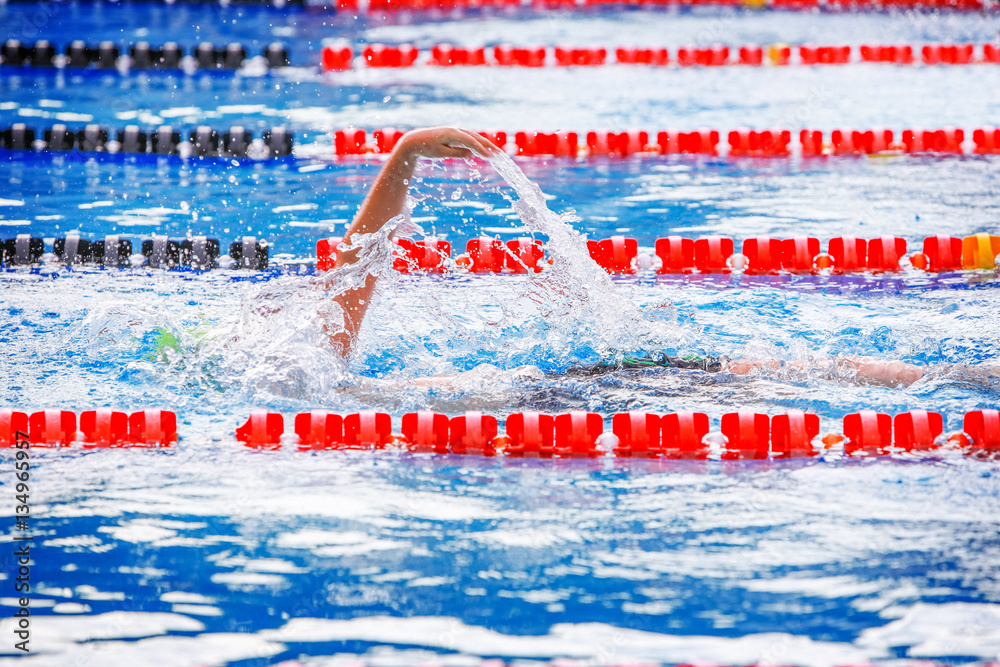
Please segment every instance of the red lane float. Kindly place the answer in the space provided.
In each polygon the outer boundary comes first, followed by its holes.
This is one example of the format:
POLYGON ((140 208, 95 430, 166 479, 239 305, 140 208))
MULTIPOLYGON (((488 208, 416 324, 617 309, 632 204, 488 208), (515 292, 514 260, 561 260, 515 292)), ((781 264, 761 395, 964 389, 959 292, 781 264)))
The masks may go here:
POLYGON ((17 411, 9 409, 0 409, 0 448, 15 447, 19 441, 26 441, 30 442, 30 438, 27 413, 17 411))
POLYGON ((700 273, 731 273, 728 261, 734 251, 734 244, 732 239, 718 236, 712 236, 698 239, 694 241, 695 267, 700 273))
POLYGON ((655 245, 655 254, 661 259, 661 265, 656 271, 660 274, 687 274, 693 272, 695 265, 695 244, 694 240, 678 236, 669 236, 671 237, 657 239, 655 245))
POLYGON ((571 157, 576 157, 579 151, 578 136, 575 132, 542 133, 538 132, 516 132, 515 137, 516 155, 533 157, 538 156, 571 157))
MULTIPOLYGON (((176 424, 176 415, 169 411, 150 409, 129 414, 106 408, 84 411, 80 415, 79 424, 82 438, 79 442, 86 447, 168 446, 177 441, 176 424)), ((45 410, 31 414, 3 408, 0 412, 0 447, 14 447, 19 433, 33 446, 68 446, 77 442, 77 417, 74 412, 61 410, 45 410)))
POLYGON ((891 445, 892 419, 889 414, 877 413, 871 410, 863 410, 857 413, 847 414, 843 419, 843 432, 847 439, 844 445, 844 452, 849 455, 881 455, 891 445))
POLYGON ((913 47, 908 45, 901 45, 897 46, 889 45, 881 45, 877 46, 867 45, 862 45, 860 49, 861 61, 866 62, 902 64, 913 64, 914 58, 913 47))
POLYGON ((418 452, 447 453, 449 449, 449 419, 446 415, 427 411, 417 411, 419 412, 403 414, 401 421, 401 432, 406 441, 407 448, 411 451, 418 452))
MULTIPOLYGON (((802 155, 807 157, 832 155, 853 156, 893 153, 956 155, 966 152, 966 132, 958 127, 935 130, 905 129, 897 142, 894 130, 879 128, 866 130, 838 129, 832 131, 827 145, 822 131, 811 129, 799 130, 795 145, 790 129, 756 130, 741 128, 726 132, 729 157, 789 157, 797 144, 802 155)), ((525 157, 577 157, 581 155, 624 158, 645 153, 713 155, 718 155, 719 130, 701 129, 689 132, 664 130, 654 133, 638 130, 619 132, 594 130, 583 133, 564 131, 551 133, 522 131, 514 133, 514 155, 525 157)), ((369 144, 366 131, 361 129, 344 129, 334 132, 334 150, 338 157, 389 153, 404 133, 392 127, 373 131, 373 145, 369 144)), ((975 154, 1000 154, 1000 129, 987 127, 973 130, 969 151, 975 154)), ((479 132, 502 150, 506 150, 507 132, 479 132)))
MULTIPOLYGON (((925 265, 916 267, 933 272, 955 271, 962 268, 962 239, 943 235, 924 238, 923 244, 923 260, 925 265)), ((911 258, 915 267, 918 263, 911 258)))
POLYGON ((341 447, 344 441, 343 419, 341 415, 320 410, 315 410, 308 413, 301 413, 296 415, 294 421, 294 431, 298 438, 298 446, 300 450, 323 450, 341 447))
POLYGON ((343 420, 344 436, 344 447, 350 449, 380 449, 385 447, 391 436, 392 428, 390 415, 386 413, 380 413, 372 410, 368 410, 345 416, 343 420))
POLYGON ((645 49, 635 48, 616 48, 616 62, 623 64, 644 64, 661 66, 669 64, 670 60, 667 49, 663 48, 655 49, 649 48, 645 49))
MULTIPOLYGON (((737 0, 692 0, 688 3, 680 3, 675 0, 369 0, 366 8, 369 13, 400 11, 432 11, 436 12, 460 10, 530 6, 538 10, 574 11, 584 7, 595 7, 636 6, 648 8, 657 8, 679 4, 733 6, 744 4, 757 7, 757 2, 747 3, 737 0)), ((991 7, 980 0, 888 0, 880 5, 909 8, 940 9, 955 11, 982 11, 991 7)), ((819 0, 769 0, 766 5, 775 9, 805 11, 815 10, 822 5, 829 9, 845 9, 877 6, 868 0, 859 0, 849 5, 823 3, 819 0)), ((360 6, 358 0, 334 0, 333 5, 339 11, 358 13, 360 6)))
POLYGON ((888 236, 884 236, 867 241, 867 268, 873 272, 894 272, 900 270, 899 260, 906 255, 907 244, 904 238, 888 236))
POLYGON ((869 155, 888 151, 894 148, 892 131, 885 129, 863 131, 841 129, 831 132, 831 143, 835 154, 843 155, 848 154, 865 154, 869 155))
POLYGON ((435 46, 431 50, 431 55, 430 64, 441 66, 456 66, 485 65, 486 61, 485 48, 479 48, 471 49, 456 47, 446 44, 440 44, 435 46))
POLYGON ((800 60, 803 65, 829 64, 847 64, 850 60, 851 46, 818 46, 804 45, 799 48, 800 60))
POLYGON ((1000 153, 1000 129, 990 127, 977 129, 973 131, 973 141, 975 145, 974 154, 993 154, 1000 153))
POLYGON ((721 419, 721 432, 727 439, 722 456, 723 460, 764 459, 768 457, 771 437, 770 430, 770 420, 768 416, 747 410, 741 410, 737 412, 724 414, 721 419))
POLYGON ((785 271, 795 273, 809 273, 814 271, 816 267, 816 259, 820 252, 820 239, 809 237, 796 237, 789 239, 782 239, 780 246, 780 254, 781 268, 785 271))
POLYGON ((627 157, 634 154, 650 151, 649 132, 634 130, 619 133, 611 132, 598 132, 594 131, 586 133, 586 145, 591 156, 627 157))
POLYGON ((496 64, 503 66, 541 67, 545 64, 546 54, 546 49, 543 47, 527 48, 523 47, 515 47, 507 45, 500 45, 493 48, 493 53, 496 64))
POLYGON ((468 240, 466 246, 466 252, 470 259, 469 271, 475 273, 501 273, 504 266, 505 256, 503 243, 499 239, 487 237, 479 237, 481 238, 468 240))
POLYGON ((80 412, 79 427, 83 435, 84 447, 120 447, 128 442, 129 423, 127 414, 106 408, 80 412))
POLYGON ((754 45, 744 46, 739 48, 738 53, 738 63, 742 65, 761 66, 763 62, 763 50, 761 47, 754 45))
MULTIPOLYGON (((506 434, 498 435, 498 418, 472 410, 454 418, 425 410, 402 415, 400 435, 392 435, 392 420, 389 414, 369 410, 344 416, 317 409, 293 417, 297 448, 301 451, 345 449, 381 449, 393 442, 399 447, 416 452, 532 458, 590 458, 594 457, 708 459, 710 422, 706 413, 683 411, 665 415, 640 412, 619 413, 611 416, 612 430, 618 444, 611 453, 598 446, 604 432, 604 419, 599 413, 571 412, 555 416, 537 412, 513 413, 506 418, 506 434)), ((820 423, 817 415, 795 410, 772 417, 744 409, 721 416, 721 460, 810 457, 816 455, 820 423)), ((851 456, 874 456, 900 451, 922 451, 938 449, 944 441, 944 421, 941 413, 917 409, 892 416, 869 409, 843 416, 844 453, 851 456)), ((153 409, 127 414, 106 408, 79 413, 82 447, 123 447, 129 444, 164 446, 177 441, 175 413, 153 409)), ((10 409, 0 410, 0 447, 15 447, 19 431, 32 446, 68 445, 76 441, 76 414, 70 411, 46 410, 30 414, 10 409)), ((946 441, 960 445, 968 455, 1000 454, 1000 412, 994 408, 966 412, 962 432, 951 433, 946 441)), ((281 414, 255 410, 234 435, 239 442, 256 449, 279 449, 284 443, 284 419, 281 414)))
POLYGON ((947 64, 958 65, 964 65, 974 62, 974 45, 970 44, 962 45, 926 45, 922 47, 921 54, 924 64, 929 65, 947 64))
POLYGON ((1000 411, 993 409, 968 412, 964 417, 963 428, 964 432, 969 436, 974 452, 1000 451, 1000 411))
POLYGON ((833 259, 833 270, 837 273, 859 272, 867 270, 867 240, 846 236, 831 238, 828 244, 828 253, 833 259))
POLYGON ((498 431, 498 421, 494 416, 484 415, 478 411, 467 411, 464 415, 452 418, 449 425, 451 450, 454 454, 492 456, 496 455, 495 439, 498 431))
POLYGON ((668 458, 685 459, 707 459, 710 450, 704 440, 709 431, 709 419, 707 414, 688 411, 681 411, 663 416, 660 421, 661 430, 663 455, 668 458))
POLYGON ((342 237, 332 237, 325 239, 317 240, 316 251, 317 260, 316 265, 316 271, 327 271, 333 269, 336 263, 338 255, 338 247, 342 241, 342 237))
MULTIPOLYGON (((977 58, 975 45, 924 45, 917 50, 911 45, 876 45, 864 44, 859 47, 860 62, 911 65, 919 58, 924 65, 966 65, 978 62, 1000 64, 1000 44, 983 44, 981 57, 977 58)), ((541 46, 534 47, 499 45, 489 50, 485 47, 461 47, 444 43, 431 47, 426 63, 432 66, 479 66, 491 64, 506 66, 539 67, 546 65, 549 49, 541 46)), ((675 63, 682 67, 740 65, 761 66, 766 58, 772 65, 785 66, 792 64, 793 47, 776 43, 767 47, 749 44, 736 47, 717 45, 706 47, 684 46, 677 49, 675 63)), ((609 53, 614 53, 614 61, 621 64, 669 65, 672 61, 668 49, 656 47, 641 48, 624 46, 614 48, 555 46, 551 48, 553 61, 559 66, 594 66, 607 64, 609 53)), ((362 62, 371 67, 409 67, 420 61, 420 51, 411 45, 392 46, 374 43, 362 48, 362 62)), ((805 44, 795 47, 799 64, 806 66, 848 64, 852 62, 852 47, 845 45, 820 45, 805 44)), ((355 58, 351 46, 341 44, 323 47, 321 54, 321 68, 326 72, 350 69, 355 58)))
POLYGON ((574 411, 569 413, 556 416, 554 422, 554 453, 561 458, 593 458, 605 453, 597 449, 597 440, 603 433, 603 418, 600 414, 574 411))
POLYGON ((656 144, 661 155, 680 154, 694 154, 717 155, 717 147, 720 137, 719 131, 704 129, 691 132, 662 131, 657 133, 657 139, 656 144))
POLYGON ((334 137, 335 154, 338 156, 359 155, 372 152, 366 143, 366 132, 359 129, 357 130, 339 130, 335 132, 334 137))
POLYGON ((635 262, 638 252, 638 244, 636 239, 628 238, 621 236, 615 236, 598 241, 588 240, 587 245, 591 258, 610 274, 634 274, 636 270, 635 262))
POLYGON ((129 417, 129 441, 135 445, 151 447, 167 447, 177 442, 177 421, 176 414, 170 410, 150 409, 134 412, 129 417))
POLYGON ((910 410, 910 411, 896 415, 894 419, 894 442, 896 447, 907 450, 925 450, 937 448, 936 438, 943 432, 943 419, 940 413, 923 410, 910 410))
POLYGON ((555 419, 551 415, 535 412, 524 412, 508 415, 506 422, 506 433, 510 443, 506 452, 508 456, 523 458, 553 458, 555 445, 554 439, 555 419))
MULTIPOLYGON (((733 260, 734 240, 716 235, 691 240, 677 235, 655 240, 654 253, 659 260, 656 274, 726 274, 738 269, 747 275, 814 274, 824 269, 836 274, 900 272, 907 253, 907 241, 901 237, 885 236, 868 240, 847 236, 829 239, 827 254, 822 253, 820 240, 814 237, 774 238, 763 236, 744 239, 739 263, 733 260)), ((451 262, 451 244, 435 237, 419 240, 401 238, 394 241, 398 246, 393 266, 402 273, 445 273, 455 266, 473 273, 517 273, 540 272, 547 267, 544 245, 540 240, 522 237, 503 242, 495 238, 483 237, 466 241, 466 254, 451 262)), ((1000 236, 981 233, 961 239, 944 235, 924 238, 921 251, 908 256, 912 268, 934 273, 962 270, 995 270, 1000 252, 1000 236)), ((639 247, 636 239, 614 236, 607 239, 587 241, 588 252, 593 260, 610 274, 633 275, 639 270, 639 247)), ((338 237, 317 241, 317 271, 329 270, 336 264, 338 237)))
POLYGON ((502 131, 496 132, 479 132, 480 135, 487 139, 497 147, 502 150, 505 150, 507 141, 507 133, 502 131))
POLYGON ((442 273, 448 270, 447 260, 451 257, 451 246, 449 242, 442 240, 430 238, 418 241, 404 238, 393 239, 400 251, 393 260, 393 268, 402 273, 422 272, 437 273, 442 273))
POLYGON ((542 241, 525 237, 520 237, 506 242, 507 251, 504 255, 505 265, 508 271, 515 273, 536 273, 542 271, 541 260, 545 257, 542 241))
POLYGON ((402 137, 404 133, 393 128, 386 128, 373 131, 373 136, 376 143, 375 152, 385 154, 391 153, 396 144, 402 137))
POLYGON ((714 46, 705 48, 685 47, 679 48, 677 54, 677 63, 683 67, 698 65, 703 66, 721 66, 729 64, 730 50, 728 46, 714 46))
POLYGON ((321 67, 324 72, 335 71, 350 70, 354 55, 351 48, 347 46, 327 46, 322 49, 321 56, 321 67))
POLYGON ((750 156, 759 157, 786 156, 790 155, 789 145, 791 141, 791 133, 787 130, 773 130, 757 131, 746 129, 729 131, 728 142, 730 146, 729 155, 735 157, 750 156))
POLYGON ((777 274, 781 268, 781 242, 777 239, 766 237, 757 237, 744 240, 741 253, 746 257, 746 266, 744 272, 749 275, 777 274))
POLYGON ((251 412, 250 416, 243 426, 236 428, 236 439, 249 447, 264 449, 275 449, 280 447, 282 437, 284 433, 284 421, 281 414, 259 410, 251 412))
POLYGON ((804 129, 800 131, 799 140, 803 156, 820 156, 824 155, 823 133, 818 130, 808 130, 804 129))
POLYGON ((941 153, 962 154, 962 144, 965 136, 963 129, 949 128, 937 130, 918 130, 910 129, 904 130, 902 137, 903 150, 907 153, 941 153))
POLYGON ((658 458, 664 454, 661 439, 661 417, 655 414, 634 411, 632 412, 615 414, 612 419, 612 433, 619 438, 619 445, 614 450, 614 456, 628 458, 658 458))
POLYGON ((70 411, 54 409, 48 409, 43 411, 35 412, 29 416, 29 436, 32 446, 53 446, 68 445, 76 441, 76 429, 77 421, 76 414, 70 411))
POLYGON ((385 67, 390 68, 409 67, 415 64, 419 53, 418 49, 410 45, 391 46, 380 44, 369 44, 362 52, 362 56, 369 67, 385 67))
POLYGON ((808 413, 798 410, 793 410, 786 414, 775 416, 771 422, 771 444, 772 456, 779 458, 812 457, 817 454, 812 442, 819 435, 820 423, 818 415, 808 413))
POLYGON ((560 66, 593 66, 605 64, 607 56, 607 50, 604 48, 573 48, 555 47, 554 54, 556 64, 560 66))

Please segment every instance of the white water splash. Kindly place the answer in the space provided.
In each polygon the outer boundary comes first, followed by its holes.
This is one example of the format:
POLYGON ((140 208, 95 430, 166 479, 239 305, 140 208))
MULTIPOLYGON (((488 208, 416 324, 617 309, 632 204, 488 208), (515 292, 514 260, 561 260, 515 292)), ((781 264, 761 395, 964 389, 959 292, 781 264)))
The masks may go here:
MULTIPOLYGON (((337 401, 346 392, 368 396, 372 360, 385 360, 388 401, 413 401, 413 378, 430 375, 451 375, 489 364, 494 371, 512 372, 526 364, 557 368, 644 348, 681 346, 690 334, 678 326, 646 318, 624 287, 617 285, 590 257, 584 236, 573 228, 574 216, 551 212, 541 191, 507 155, 497 155, 489 161, 513 191, 501 186, 529 233, 547 237, 546 251, 553 264, 545 272, 523 276, 478 277, 468 280, 401 275, 392 268, 395 235, 422 236, 423 230, 409 219, 409 210, 385 223, 379 231, 345 240, 347 247, 361 249, 359 262, 312 277, 285 275, 260 283, 233 283, 240 307, 205 318, 149 304, 137 328, 135 308, 115 309, 90 316, 84 329, 102 332, 98 339, 121 334, 134 341, 147 331, 156 331, 151 368, 169 382, 225 391, 228 401, 252 404, 337 401), (372 274, 378 285, 351 359, 344 360, 330 340, 343 326, 343 314, 333 297, 362 284, 372 274)), ((505 384, 496 382, 497 373, 480 368, 475 375, 481 388, 469 388, 473 394, 505 384)))
POLYGON ((551 271, 540 274, 530 274, 530 290, 522 296, 536 303, 539 311, 552 325, 552 335, 564 337, 567 349, 588 345, 602 356, 651 347, 677 347, 683 344, 691 344, 690 333, 673 324, 650 321, 622 289, 616 288, 610 277, 590 256, 584 236, 571 225, 580 220, 569 214, 557 215, 550 210, 539 187, 526 176, 510 157, 503 153, 497 153, 488 161, 520 197, 512 203, 523 224, 534 233, 547 235, 546 252, 553 263, 551 271))

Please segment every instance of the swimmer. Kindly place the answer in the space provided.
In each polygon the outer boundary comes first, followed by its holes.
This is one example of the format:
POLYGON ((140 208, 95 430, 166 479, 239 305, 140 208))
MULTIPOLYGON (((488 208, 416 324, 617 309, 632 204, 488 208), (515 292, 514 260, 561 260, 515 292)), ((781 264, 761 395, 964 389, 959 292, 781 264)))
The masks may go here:
MULTIPOLYGON (((488 140, 476 133, 451 127, 436 127, 409 131, 399 139, 344 237, 345 241, 355 234, 373 234, 402 212, 412 176, 420 158, 488 158, 499 150, 488 140)), ((885 361, 872 358, 833 356, 814 362, 803 361, 783 362, 771 359, 729 359, 723 358, 687 359, 660 355, 631 366, 622 362, 602 365, 603 371, 596 367, 597 372, 652 366, 699 369, 710 372, 726 372, 738 375, 760 374, 778 372, 804 372, 817 369, 831 376, 865 384, 906 387, 921 379, 925 372, 924 368, 897 360, 885 361)), ((377 278, 369 273, 360 287, 345 290, 334 298, 344 312, 344 327, 329 336, 334 347, 346 356, 349 352, 366 313, 377 278)), ((360 247, 339 253, 336 269, 359 262, 361 251, 360 247)), ((419 384, 430 386, 445 386, 453 377, 424 378, 419 384)))

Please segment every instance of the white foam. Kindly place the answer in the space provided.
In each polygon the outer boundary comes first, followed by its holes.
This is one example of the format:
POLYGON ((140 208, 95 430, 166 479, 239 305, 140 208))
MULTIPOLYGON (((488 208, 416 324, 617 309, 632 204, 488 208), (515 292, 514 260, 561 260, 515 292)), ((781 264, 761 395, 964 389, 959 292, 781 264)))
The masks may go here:
POLYGON ((123 526, 102 526, 98 528, 98 532, 108 533, 114 540, 136 543, 156 543, 166 539, 177 535, 176 531, 158 527, 153 525, 143 524, 132 524, 123 526))
POLYGON ((288 583, 285 577, 279 575, 271 574, 243 572, 214 573, 210 578, 213 583, 223 584, 234 590, 239 590, 247 588, 262 587, 272 587, 285 585, 288 583))
POLYGON ((918 603, 909 608, 903 617, 879 628, 870 628, 863 631, 857 643, 864 647, 886 650, 898 647, 909 647, 908 654, 915 657, 975 656, 988 659, 1000 659, 1000 605, 958 602, 940 604, 918 603))
MULTIPOLYGON (((37 641, 37 646, 53 646, 75 642, 102 641, 112 639, 129 639, 161 635, 171 632, 201 632, 205 628, 201 622, 178 614, 114 611, 95 615, 47 616, 32 616, 32 642, 37 641)), ((5 618, 0 621, 0 633, 7 637, 13 636, 11 631, 17 624, 17 618, 5 618)), ((3 642, 0 646, 0 651, 11 648, 9 642, 3 642)))
MULTIPOLYGON (((47 645, 33 633, 32 640, 33 652, 37 651, 36 646, 45 646, 47 650, 32 657, 29 663, 34 667, 65 667, 69 665, 129 665, 133 667, 201 667, 205 665, 219 665, 234 661, 267 658, 283 651, 285 646, 245 633, 214 633, 188 637, 182 636, 153 637, 136 641, 98 641, 82 645, 47 645)), ((9 643, 5 643, 0 649, 5 654, 10 654, 9 643)), ((60 620, 77 620, 70 617, 60 617, 60 620)), ((33 620, 33 630, 37 627, 33 620)))
POLYGON ((816 641, 806 637, 780 633, 765 633, 738 637, 680 636, 632 630, 596 623, 553 625, 547 635, 508 635, 446 617, 367 617, 348 620, 308 618, 293 619, 277 630, 260 631, 260 636, 273 641, 300 642, 360 641, 441 649, 475 655, 543 659, 568 658, 584 660, 593 665, 624 664, 631 662, 688 662, 730 664, 757 662, 761 664, 794 664, 806 667, 832 667, 852 662, 865 662, 872 654, 846 643, 816 641))

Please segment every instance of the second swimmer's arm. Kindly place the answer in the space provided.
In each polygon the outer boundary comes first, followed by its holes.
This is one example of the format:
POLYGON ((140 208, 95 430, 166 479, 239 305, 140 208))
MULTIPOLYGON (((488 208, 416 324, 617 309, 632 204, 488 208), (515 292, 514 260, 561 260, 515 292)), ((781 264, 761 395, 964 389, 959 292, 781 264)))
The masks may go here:
MULTIPOLYGON (((438 127, 407 132, 397 143, 360 208, 351 225, 344 234, 344 240, 349 243, 354 234, 369 234, 380 230, 384 224, 402 212, 409 186, 417 161, 421 156, 433 158, 489 156, 495 148, 486 139, 477 134, 451 127, 438 127)), ((345 354, 349 351, 364 318, 376 281, 375 276, 369 274, 362 286, 339 293, 334 299, 344 311, 344 329, 331 335, 332 343, 345 354)), ((339 253, 336 265, 337 268, 358 262, 360 248, 339 253)))
MULTIPOLYGON (((805 361, 789 362, 785 365, 803 371, 818 367, 830 368, 831 363, 834 374, 839 377, 850 378, 863 382, 893 386, 908 386, 921 378, 924 373, 924 368, 896 360, 887 362, 872 358, 860 357, 833 357, 819 364, 805 361)), ((722 370, 739 375, 745 375, 758 368, 776 370, 783 366, 779 360, 734 359, 725 361, 722 370)))

